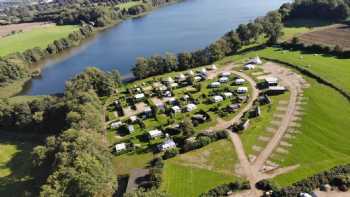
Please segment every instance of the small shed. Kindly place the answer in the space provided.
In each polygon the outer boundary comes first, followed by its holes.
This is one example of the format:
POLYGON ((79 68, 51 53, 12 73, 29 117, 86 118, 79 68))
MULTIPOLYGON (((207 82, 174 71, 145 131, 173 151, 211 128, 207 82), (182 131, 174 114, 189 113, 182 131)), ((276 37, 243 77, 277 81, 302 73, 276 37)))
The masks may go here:
POLYGON ((215 103, 223 101, 223 97, 218 95, 212 97, 213 102, 215 102, 215 103))
POLYGON ((221 83, 219 82, 214 82, 210 83, 209 87, 212 88, 216 88, 220 87, 221 83))
POLYGON ((173 113, 180 113, 181 112, 181 108, 178 106, 173 106, 171 109, 173 113))
POLYGON ((238 85, 244 84, 245 83, 245 79, 239 78, 235 80, 235 84, 238 85))
POLYGON ((118 153, 126 150, 127 146, 126 147, 126 143, 119 143, 121 144, 116 144, 115 147, 116 152, 118 153))
POLYGON ((148 134, 150 138, 151 139, 163 136, 163 135, 162 131, 155 129, 157 130, 152 130, 148 132, 148 134))
POLYGON ((169 149, 176 148, 176 143, 171 139, 166 140, 163 144, 160 144, 158 148, 162 151, 168 150, 169 149))
POLYGON ((248 88, 246 87, 240 86, 242 87, 238 87, 237 92, 238 93, 243 94, 248 92, 248 88))
POLYGON ((229 79, 228 77, 221 77, 220 79, 219 77, 219 82, 222 83, 226 83, 230 80, 229 79))
POLYGON ((189 113, 190 112, 196 109, 197 107, 195 104, 191 103, 186 105, 186 109, 189 113))
POLYGON ((273 95, 277 94, 281 94, 285 92, 287 89, 283 86, 270 86, 267 91, 267 94, 273 95))

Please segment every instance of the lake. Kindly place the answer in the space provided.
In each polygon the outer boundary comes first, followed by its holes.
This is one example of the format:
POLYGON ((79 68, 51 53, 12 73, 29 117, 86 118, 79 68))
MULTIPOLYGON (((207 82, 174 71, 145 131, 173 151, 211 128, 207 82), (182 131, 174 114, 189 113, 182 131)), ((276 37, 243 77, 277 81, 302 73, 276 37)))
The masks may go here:
POLYGON ((94 66, 107 71, 113 69, 118 69, 123 76, 131 76, 130 71, 137 57, 144 56, 150 56, 156 54, 163 54, 167 52, 177 53, 183 51, 190 51, 205 47, 220 37, 225 33, 235 28, 240 24, 249 22, 259 16, 263 16, 269 11, 276 9, 288 0, 190 0, 164 7, 156 10, 141 18, 127 20, 118 25, 99 34, 90 41, 85 43, 78 49, 71 52, 58 60, 47 61, 44 67, 40 78, 31 80, 26 86, 23 94, 30 95, 38 95, 58 93, 63 92, 64 88, 65 82, 89 66, 94 66))

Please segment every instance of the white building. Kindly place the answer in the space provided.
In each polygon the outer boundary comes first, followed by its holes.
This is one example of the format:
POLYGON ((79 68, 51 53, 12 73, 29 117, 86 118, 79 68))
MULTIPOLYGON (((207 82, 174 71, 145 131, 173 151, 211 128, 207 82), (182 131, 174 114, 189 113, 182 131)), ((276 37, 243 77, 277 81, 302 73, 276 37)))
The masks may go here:
POLYGON ((278 78, 274 77, 267 77, 266 76, 265 81, 269 86, 274 86, 278 85, 278 80, 279 82, 278 78))
POLYGON ((116 122, 111 123, 111 127, 112 129, 116 129, 123 125, 124 124, 120 121, 116 122))
POLYGON ((171 109, 173 113, 180 113, 181 112, 181 108, 178 106, 173 106, 171 109))
POLYGON ((170 86, 171 88, 175 88, 178 87, 178 83, 171 83, 170 86))
POLYGON ((144 93, 139 93, 141 94, 137 94, 133 97, 137 100, 140 100, 144 98, 145 98, 145 97, 144 93))
POLYGON ((248 88, 246 87, 241 87, 243 86, 239 87, 238 86, 237 93, 247 93, 248 92, 248 88))
POLYGON ((137 116, 130 116, 129 118, 132 123, 136 121, 137 120, 137 116))
POLYGON ((212 88, 216 88, 220 87, 221 83, 220 85, 220 82, 212 82, 209 86, 212 88))
POLYGON ((205 74, 207 74, 207 70, 204 68, 202 68, 200 72, 200 73, 205 74))
POLYGON ((162 131, 158 130, 152 130, 148 132, 149 136, 152 140, 154 138, 161 137, 163 135, 162 131))
POLYGON ((222 83, 226 83, 230 80, 229 79, 228 77, 221 77, 220 79, 219 77, 219 82, 222 83))
POLYGON ((151 107, 147 106, 144 108, 144 113, 148 114, 153 112, 152 111, 151 107))
POLYGON ((238 85, 244 84, 245 83, 245 79, 239 78, 235 80, 235 84, 238 85))
POLYGON ((191 103, 186 105, 186 109, 189 113, 190 112, 196 109, 197 108, 195 104, 191 103))
POLYGON ((215 102, 215 103, 223 101, 223 97, 218 95, 212 97, 213 102, 215 102))
POLYGON ((255 65, 251 64, 246 64, 245 66, 244 64, 244 69, 247 70, 251 70, 255 69, 255 65))
POLYGON ((228 77, 232 74, 229 72, 223 72, 219 75, 222 77, 228 77))
POLYGON ((170 140, 167 140, 162 144, 159 146, 159 149, 162 151, 168 150, 169 149, 176 148, 176 144, 173 140, 169 139, 170 140))
POLYGON ((118 153, 123 151, 126 150, 126 143, 119 143, 121 144, 116 144, 115 147, 116 152, 118 153))
POLYGON ((233 95, 233 93, 229 92, 224 92, 223 95, 225 98, 231 98, 233 95))

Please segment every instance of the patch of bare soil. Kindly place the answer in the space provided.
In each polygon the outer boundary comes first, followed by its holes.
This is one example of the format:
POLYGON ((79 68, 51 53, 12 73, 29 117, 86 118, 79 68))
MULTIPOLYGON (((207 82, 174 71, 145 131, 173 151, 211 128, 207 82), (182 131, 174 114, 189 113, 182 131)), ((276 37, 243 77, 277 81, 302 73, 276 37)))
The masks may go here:
POLYGON ((9 35, 11 32, 16 31, 14 32, 22 31, 24 32, 29 31, 33 29, 38 27, 42 27, 53 26, 54 24, 55 23, 41 22, 36 22, 32 23, 26 23, 14 24, 2 26, 0 26, 0 38, 9 35))
POLYGON ((347 50, 350 50, 350 26, 345 24, 336 24, 338 25, 333 25, 327 28, 323 28, 320 30, 315 31, 303 34, 299 37, 300 41, 307 44, 307 45, 316 44, 326 45, 330 46, 334 46, 338 45, 347 50))

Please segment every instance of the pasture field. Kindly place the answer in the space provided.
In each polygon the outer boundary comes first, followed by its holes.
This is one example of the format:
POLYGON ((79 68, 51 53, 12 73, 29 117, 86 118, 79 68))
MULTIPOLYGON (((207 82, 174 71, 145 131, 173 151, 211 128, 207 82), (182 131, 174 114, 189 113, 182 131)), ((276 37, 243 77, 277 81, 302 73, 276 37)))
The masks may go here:
POLYGON ((30 174, 31 172, 31 163, 32 161, 31 152, 36 144, 33 140, 17 135, 1 132, 2 137, 0 140, 0 196, 12 196, 15 194, 18 196, 24 196, 24 191, 30 191, 32 187, 33 182, 30 174))
POLYGON ((317 44, 322 45, 333 47, 337 46, 337 45, 341 47, 345 50, 350 50, 350 26, 348 25, 342 24, 338 24, 336 25, 332 25, 326 28, 319 30, 303 34, 299 37, 300 42, 304 43, 307 45, 317 44))
POLYGON ((163 181, 160 189, 165 191, 172 196, 177 197, 187 196, 189 197, 196 196, 211 189, 218 185, 234 181, 239 178, 233 176, 234 166, 236 162, 235 153, 233 149, 233 146, 229 140, 220 140, 200 149, 192 151, 168 160, 165 163, 163 174, 163 181))
POLYGON ((348 142, 350 135, 349 131, 350 125, 349 119, 350 113, 350 107, 349 102, 344 97, 334 90, 318 83, 315 80, 307 79, 311 85, 310 89, 305 89, 304 95, 308 98, 307 103, 304 107, 305 114, 301 122, 300 133, 296 135, 296 138, 289 140, 289 143, 293 145, 288 151, 290 152, 286 155, 279 155, 273 158, 275 162, 279 163, 283 166, 288 166, 296 164, 300 164, 299 168, 287 174, 282 175, 275 178, 274 182, 281 186, 287 186, 294 182, 314 174, 331 168, 338 165, 350 162, 350 145, 348 142))
POLYGON ((78 26, 74 26, 68 25, 62 26, 50 25, 52 26, 37 27, 32 29, 32 30, 1 38, 0 39, 0 56, 4 56, 14 52, 22 52, 29 49, 36 47, 45 48, 51 43, 55 40, 66 37, 73 31, 78 30, 78 26))

